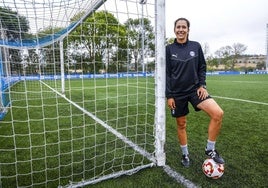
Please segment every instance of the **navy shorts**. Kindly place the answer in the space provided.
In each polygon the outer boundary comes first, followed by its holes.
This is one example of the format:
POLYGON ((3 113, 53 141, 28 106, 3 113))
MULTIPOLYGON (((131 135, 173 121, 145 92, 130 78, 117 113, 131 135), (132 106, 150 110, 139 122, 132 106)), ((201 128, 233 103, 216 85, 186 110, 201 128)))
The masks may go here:
POLYGON ((188 107, 189 101, 195 110, 196 111, 200 111, 200 110, 197 106, 198 104, 207 99, 211 98, 211 96, 209 96, 203 100, 199 98, 196 91, 186 96, 180 97, 176 97, 174 98, 176 107, 175 109, 171 110, 171 115, 174 117, 179 117, 187 115, 189 113, 189 109, 188 107))

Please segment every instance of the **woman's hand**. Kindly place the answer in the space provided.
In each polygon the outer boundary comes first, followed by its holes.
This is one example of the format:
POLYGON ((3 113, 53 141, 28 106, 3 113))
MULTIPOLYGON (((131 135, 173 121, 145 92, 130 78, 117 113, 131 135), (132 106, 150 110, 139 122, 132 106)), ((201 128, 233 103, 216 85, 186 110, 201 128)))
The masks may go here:
POLYGON ((197 94, 199 98, 199 99, 203 100, 209 96, 207 95, 209 95, 207 91, 204 87, 201 87, 197 89, 197 94))
POLYGON ((168 106, 171 110, 176 108, 175 102, 174 98, 170 98, 167 100, 167 104, 168 106))

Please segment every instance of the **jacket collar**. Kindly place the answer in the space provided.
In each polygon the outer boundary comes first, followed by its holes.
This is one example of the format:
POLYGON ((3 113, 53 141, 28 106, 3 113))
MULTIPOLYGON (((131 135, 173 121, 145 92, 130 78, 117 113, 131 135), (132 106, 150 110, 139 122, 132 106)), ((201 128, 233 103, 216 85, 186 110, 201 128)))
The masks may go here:
POLYGON ((187 44, 189 40, 187 39, 185 43, 178 43, 176 39, 175 37, 174 42, 175 43, 179 45, 186 45, 187 44))

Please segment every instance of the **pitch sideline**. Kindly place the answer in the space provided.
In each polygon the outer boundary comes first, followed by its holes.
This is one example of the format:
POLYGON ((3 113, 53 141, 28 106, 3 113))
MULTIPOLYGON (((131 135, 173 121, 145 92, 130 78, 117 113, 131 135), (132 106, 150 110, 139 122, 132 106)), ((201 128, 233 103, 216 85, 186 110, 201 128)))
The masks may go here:
POLYGON ((251 103, 263 105, 267 105, 268 107, 268 103, 255 101, 248 100, 235 98, 226 97, 218 96, 213 96, 211 97, 224 99, 237 101, 251 103))

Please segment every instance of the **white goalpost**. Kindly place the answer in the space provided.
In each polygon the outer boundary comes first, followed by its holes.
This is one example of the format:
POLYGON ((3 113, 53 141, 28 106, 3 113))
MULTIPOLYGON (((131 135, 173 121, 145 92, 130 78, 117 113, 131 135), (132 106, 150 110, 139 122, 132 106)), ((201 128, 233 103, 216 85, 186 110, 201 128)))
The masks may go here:
POLYGON ((2 0, 0 4, 0 159, 0 187, 80 187, 123 175, 130 175, 145 168, 156 166, 165 166, 166 158, 164 149, 165 139, 165 39, 165 0, 92 0, 88 1, 80 0, 2 0))

